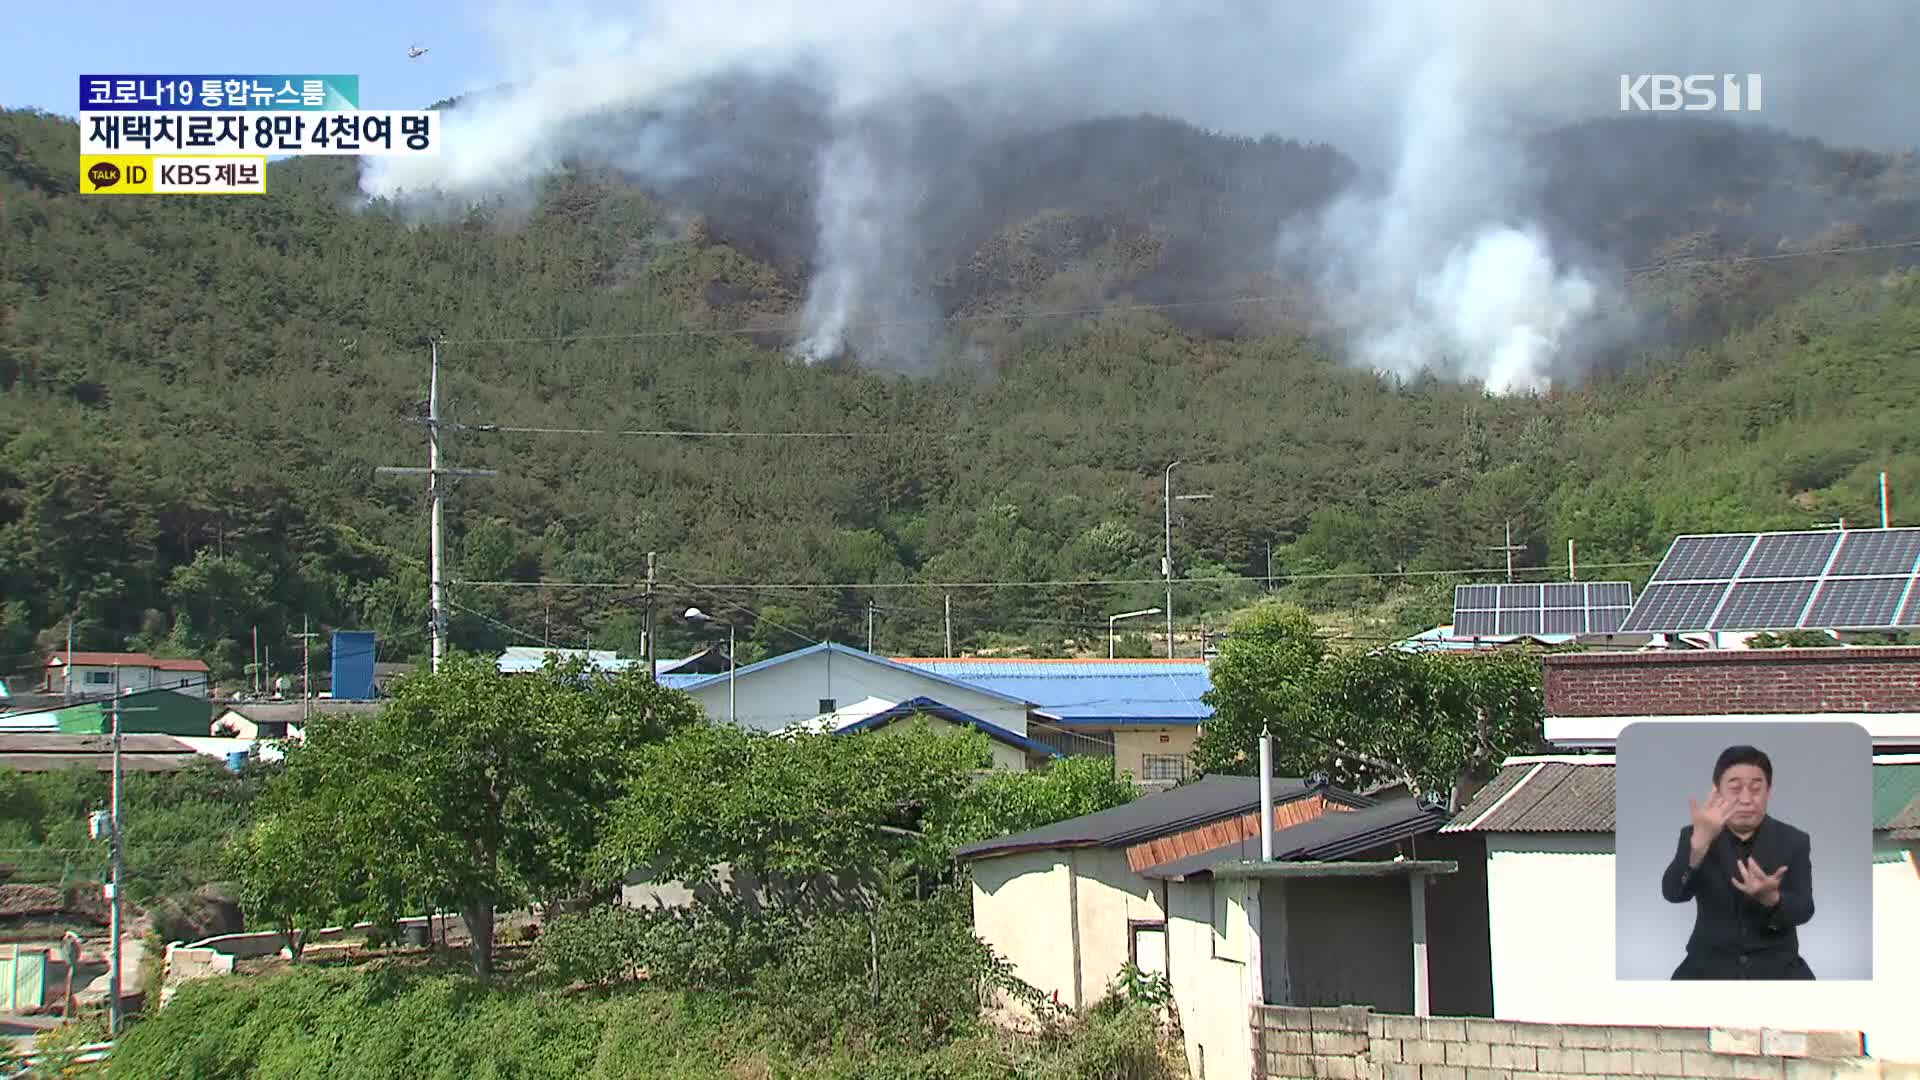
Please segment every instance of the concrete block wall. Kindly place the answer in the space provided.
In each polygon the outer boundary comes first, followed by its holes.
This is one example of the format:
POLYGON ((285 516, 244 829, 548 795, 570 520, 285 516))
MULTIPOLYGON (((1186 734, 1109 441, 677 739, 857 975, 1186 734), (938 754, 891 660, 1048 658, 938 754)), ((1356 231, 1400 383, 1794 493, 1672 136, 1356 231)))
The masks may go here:
POLYGON ((1920 1065, 1866 1058, 1861 1033, 1537 1024, 1462 1018, 1423 1018, 1375 1013, 1363 1007, 1311 1008, 1260 1006, 1253 1015, 1254 1080, 1572 1080, 1576 1078, 1645 1078, 1651 1080, 1818 1080, 1853 1077, 1862 1080, 1920 1080, 1920 1065))

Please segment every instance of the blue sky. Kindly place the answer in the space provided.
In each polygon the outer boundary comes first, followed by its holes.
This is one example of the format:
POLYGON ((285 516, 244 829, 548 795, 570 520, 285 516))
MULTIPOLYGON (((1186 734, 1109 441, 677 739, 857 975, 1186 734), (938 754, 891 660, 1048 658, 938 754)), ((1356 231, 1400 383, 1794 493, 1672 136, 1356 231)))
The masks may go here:
POLYGON ((451 0, 337 0, 306 10, 297 5, 230 3, 195 8, 111 0, 106 5, 22 3, 7 4, 7 61, 0 65, 0 107, 32 107, 72 116, 77 110, 79 74, 347 74, 360 76, 360 107, 376 109, 420 108, 471 87, 497 82, 505 69, 479 5, 451 0), (406 58, 407 46, 417 43, 432 50, 416 61, 406 58))

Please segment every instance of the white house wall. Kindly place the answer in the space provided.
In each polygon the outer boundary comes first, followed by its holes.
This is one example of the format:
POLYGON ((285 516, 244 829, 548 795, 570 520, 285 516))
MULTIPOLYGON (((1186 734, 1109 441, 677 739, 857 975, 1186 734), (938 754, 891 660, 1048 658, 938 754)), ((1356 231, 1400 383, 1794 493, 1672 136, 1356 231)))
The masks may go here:
MULTIPOLYGON (((1025 707, 980 692, 930 679, 911 671, 904 671, 823 650, 737 678, 737 713, 740 726, 771 732, 812 718, 822 711, 817 707, 822 699, 833 699, 836 708, 874 697, 897 703, 923 696, 1017 734, 1027 735, 1025 707)), ((729 680, 724 677, 690 692, 711 720, 722 722, 729 720, 729 680)))
POLYGON ((1496 1019, 1578 1024, 1767 1027, 1806 1030, 1865 1030, 1871 1055, 1899 1060, 1920 1060, 1920 1026, 1913 1022, 1913 1006, 1920 998, 1920 873, 1893 843, 1880 840, 1873 869, 1874 979, 1868 982, 1718 984, 1707 994, 1696 984, 1615 980, 1615 879, 1611 834, 1488 834, 1488 891, 1496 1019))
POLYGON ((209 695, 207 674, 203 672, 162 670, 139 667, 100 667, 77 664, 70 670, 71 684, 64 683, 69 673, 65 668, 50 669, 50 682, 56 693, 64 686, 71 695, 91 697, 121 692, 137 692, 155 688, 168 689, 190 696, 205 698, 209 695))
POLYGON ((1229 936, 1216 950, 1215 896, 1208 880, 1167 885, 1169 961, 1169 979, 1178 1005, 1190 1073, 1194 1078, 1250 1077, 1253 1061, 1250 1033, 1250 1010, 1255 982, 1249 982, 1249 969, 1260 964, 1260 951, 1253 939, 1246 904, 1248 891, 1260 889, 1257 879, 1220 880, 1218 887, 1223 893, 1222 917, 1229 936))

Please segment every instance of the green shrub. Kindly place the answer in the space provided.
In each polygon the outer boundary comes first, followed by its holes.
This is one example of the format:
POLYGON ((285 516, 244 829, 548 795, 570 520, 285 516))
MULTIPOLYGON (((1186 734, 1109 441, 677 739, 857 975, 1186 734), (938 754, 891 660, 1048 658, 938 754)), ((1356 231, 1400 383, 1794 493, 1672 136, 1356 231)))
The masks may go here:
POLYGON ((644 987, 588 995, 478 982, 464 976, 411 976, 390 968, 346 971, 300 966, 270 977, 197 980, 183 987, 168 1008, 130 1028, 113 1051, 111 1072, 115 1077, 214 1080, 319 1080, 345 1076, 375 1080, 465 1080, 469 1078, 739 1080, 746 1077, 821 1080, 1170 1080, 1183 1074, 1167 1064, 1150 1017, 1136 1008, 1094 1018, 1045 1039, 1013 1039, 982 1030, 916 1050, 878 1038, 813 1050, 785 1046, 774 1013, 787 1005, 756 1004, 735 993, 674 993, 644 987))

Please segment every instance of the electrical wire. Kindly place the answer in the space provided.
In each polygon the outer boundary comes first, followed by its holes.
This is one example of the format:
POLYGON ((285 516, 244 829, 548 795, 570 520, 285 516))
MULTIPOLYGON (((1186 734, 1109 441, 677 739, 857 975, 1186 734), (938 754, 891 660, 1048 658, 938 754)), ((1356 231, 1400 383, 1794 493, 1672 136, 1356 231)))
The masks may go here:
MULTIPOLYGON (((715 594, 720 591, 838 591, 940 589, 1051 588, 1106 587, 1167 584, 1170 579, 1160 576, 1143 578, 908 582, 781 583, 699 583, 681 579, 683 586, 715 594)), ((1172 584, 1203 585, 1258 584, 1347 580, 1378 580, 1426 577, 1504 575, 1509 571, 1504 567, 1454 569, 1257 575, 1228 575, 1212 577, 1175 577, 1172 584)), ((535 581, 455 579, 457 584, 475 587, 577 589, 645 589, 645 581, 535 581)), ((1657 567, 1659 559, 1579 564, 1587 570, 1657 567)), ((1512 573, 1560 573, 1565 567, 1513 567, 1512 573)))
MULTIPOLYGON (((1076 318, 1102 314, 1165 311, 1199 307, 1267 304, 1297 299, 1292 293, 1267 295, 1215 297, 1183 301, 1124 303, 1033 311, 979 313, 929 318, 858 321, 845 324, 846 329, 884 329, 986 322, 1008 322, 1061 318, 1076 318)), ((442 338, 441 345, 483 345, 635 340, 695 336, 732 336, 798 332, 799 326, 789 323, 714 329, 680 328, 598 334, 571 334, 506 337, 442 338)), ((1920 238, 1906 240, 1802 251, 1670 260, 1622 269, 1624 275, 1644 274, 1697 265, 1725 265, 1856 254, 1920 247, 1920 238)))

